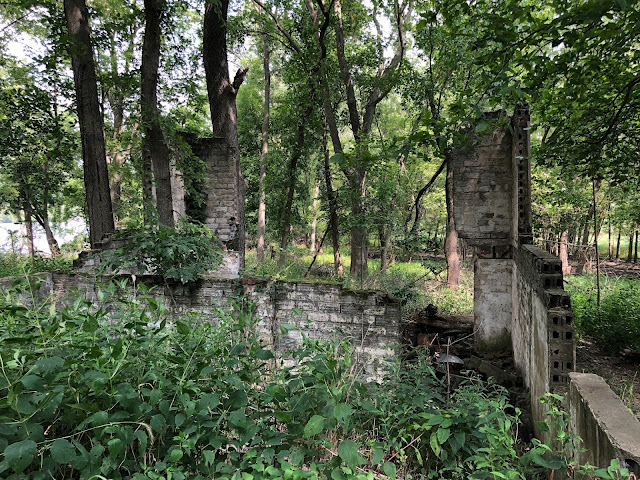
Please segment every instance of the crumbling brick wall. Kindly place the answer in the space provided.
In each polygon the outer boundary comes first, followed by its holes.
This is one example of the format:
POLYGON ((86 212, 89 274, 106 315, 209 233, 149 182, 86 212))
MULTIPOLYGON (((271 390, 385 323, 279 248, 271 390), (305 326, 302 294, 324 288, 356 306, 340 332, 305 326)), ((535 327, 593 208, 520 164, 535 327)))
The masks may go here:
MULTIPOLYGON (((401 311, 399 302, 379 292, 349 290, 338 284, 276 281, 258 278, 229 279, 207 278, 184 285, 177 282, 167 282, 156 276, 140 276, 135 279, 151 288, 150 294, 161 300, 172 316, 196 312, 209 321, 216 322, 219 317, 218 308, 232 309, 230 303, 233 298, 255 303, 258 331, 265 344, 272 346, 286 358, 286 351, 300 345, 303 336, 334 341, 345 341, 350 343, 363 377, 369 379, 377 379, 382 375, 385 361, 393 357, 400 342, 401 311), (280 326, 294 326, 282 333, 280 326)), ((42 285, 41 294, 53 293, 59 298, 67 298, 77 292, 88 300, 97 301, 98 284, 108 281, 109 277, 99 278, 78 274, 47 273, 40 275, 42 285)), ((10 279, 2 283, 10 286, 10 279)))

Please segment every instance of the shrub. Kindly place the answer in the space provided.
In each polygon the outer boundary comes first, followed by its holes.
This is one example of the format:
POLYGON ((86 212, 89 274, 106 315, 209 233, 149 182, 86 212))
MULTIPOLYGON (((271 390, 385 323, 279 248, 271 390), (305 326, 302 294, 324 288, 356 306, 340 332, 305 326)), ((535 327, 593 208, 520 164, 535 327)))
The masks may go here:
POLYGON ((127 240, 123 246, 103 252, 101 267, 106 271, 117 271, 123 268, 136 268, 139 274, 148 273, 162 276, 168 279, 176 279, 183 283, 187 283, 196 280, 209 270, 214 268, 220 264, 222 257, 222 248, 220 243, 213 235, 210 229, 205 225, 186 222, 179 222, 175 229, 160 225, 145 225, 124 230, 116 234, 115 238, 127 240))
POLYGON ((541 446, 523 458, 516 447, 518 411, 509 406, 505 390, 469 376, 457 390, 451 392, 424 357, 409 365, 391 362, 388 375, 378 385, 359 382, 348 345, 308 339, 290 353, 291 367, 259 341, 252 305, 239 299, 231 312, 220 311, 217 326, 196 316, 170 319, 160 301, 135 291, 124 281, 101 290, 95 303, 79 298, 59 311, 54 303, 20 302, 29 291, 26 282, 0 297, 0 453, 0 476, 9 480, 64 479, 99 479, 228 480, 324 478, 358 480, 377 478, 529 478, 549 465, 539 455, 547 451, 541 446))

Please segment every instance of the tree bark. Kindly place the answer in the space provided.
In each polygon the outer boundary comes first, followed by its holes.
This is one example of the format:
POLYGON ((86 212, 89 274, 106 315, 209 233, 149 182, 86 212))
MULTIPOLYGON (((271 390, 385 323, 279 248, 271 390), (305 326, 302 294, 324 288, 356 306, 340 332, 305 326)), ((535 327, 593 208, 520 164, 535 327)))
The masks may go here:
POLYGON ((262 142, 260 161, 259 186, 258 222, 257 251, 257 262, 263 262, 265 257, 266 202, 265 185, 268 151, 268 131, 270 112, 270 85, 271 81, 270 66, 270 47, 267 35, 263 33, 262 37, 263 43, 264 94, 264 104, 262 126, 261 130, 262 142))
POLYGON ((454 212, 453 177, 453 170, 451 166, 451 159, 449 155, 447 158, 447 169, 445 187, 447 215, 447 231, 445 241, 445 253, 447 264, 447 286, 455 291, 459 285, 460 273, 460 264, 458 252, 458 237, 455 223, 454 212))
POLYGON ((59 245, 52 231, 48 217, 44 217, 40 223, 44 230, 47 242, 50 249, 51 255, 53 257, 57 257, 61 253, 59 245))
POLYGON ((224 139, 227 143, 234 170, 234 188, 236 192, 235 204, 238 217, 236 235, 230 242, 235 250, 239 252, 240 268, 244 268, 245 262, 245 227, 244 220, 246 186, 241 173, 240 156, 237 129, 237 113, 236 98, 238 90, 243 82, 248 69, 242 68, 237 71, 233 81, 230 82, 227 57, 227 19, 229 0, 220 0, 220 2, 206 2, 203 23, 203 58, 213 131, 213 135, 224 139))
POLYGON ((560 236, 560 255, 558 255, 562 264, 562 275, 571 275, 571 265, 569 262, 569 249, 568 245, 569 241, 569 232, 565 229, 560 236))
MULTIPOLYGON (((590 206, 585 222, 582 239, 582 245, 586 247, 589 243, 590 222, 594 214, 595 208, 594 203, 592 199, 590 206)), ((601 185, 601 180, 597 180, 595 183, 595 194, 597 194, 601 185)), ((597 237, 598 232, 595 232, 597 237)))
POLYGON ((633 256, 634 235, 634 231, 632 228, 629 235, 629 242, 628 251, 627 262, 631 263, 633 256))
POLYGON ((621 235, 621 231, 619 228, 618 232, 616 246, 616 252, 615 256, 616 260, 619 260, 620 258, 620 251, 621 235))
POLYGON ((145 166, 151 164, 156 188, 156 206, 159 224, 170 227, 174 227, 174 217, 171 187, 170 157, 171 153, 164 136, 160 122, 157 100, 157 90, 161 43, 161 22, 164 14, 165 4, 164 0, 145 0, 145 31, 142 52, 141 75, 141 114, 143 135, 142 140, 142 153, 145 166))
POLYGON ((333 191, 330 167, 330 158, 328 144, 327 126, 323 130, 323 146, 324 168, 324 172, 328 203, 329 207, 329 220, 332 238, 334 261, 334 269, 338 275, 343 275, 343 267, 340 254, 339 231, 337 208, 337 203, 334 190, 333 191))
POLYGON ((24 220, 25 234, 25 238, 27 246, 27 251, 30 258, 33 259, 35 255, 34 239, 33 228, 33 224, 31 206, 28 201, 23 201, 24 220))
POLYGON ((351 257, 350 274, 355 277, 359 277, 361 282, 368 276, 368 233, 365 204, 366 192, 366 170, 360 166, 349 179, 350 186, 352 196, 351 203, 351 214, 354 225, 351 229, 350 239, 351 253, 351 257))
POLYGON ((310 237, 310 249, 313 253, 318 249, 317 245, 317 227, 319 211, 319 200, 320 186, 318 181, 316 178, 314 186, 314 195, 312 205, 312 217, 310 237))
MULTIPOLYGON (((121 138, 123 130, 124 116, 124 100, 121 88, 116 85, 112 85, 108 91, 107 96, 113 115, 113 149, 110 156, 107 157, 108 167, 110 178, 110 190, 114 219, 115 229, 119 228, 120 224, 120 215, 122 180, 122 169, 125 159, 125 157, 122 152, 121 138)), ((118 59, 116 53, 116 48, 115 31, 110 31, 110 52, 111 74, 114 78, 119 78, 118 65, 118 59)))
POLYGON ((96 246, 105 235, 114 231, 114 224, 105 149, 103 120, 98 99, 98 94, 87 8, 84 0, 64 0, 64 10, 68 30, 72 43, 70 49, 74 79, 83 156, 84 178, 89 226, 89 239, 92 247, 96 246))
POLYGON ((635 237, 634 256, 634 263, 637 263, 638 259, 638 241, 639 233, 637 229, 635 232, 635 237))

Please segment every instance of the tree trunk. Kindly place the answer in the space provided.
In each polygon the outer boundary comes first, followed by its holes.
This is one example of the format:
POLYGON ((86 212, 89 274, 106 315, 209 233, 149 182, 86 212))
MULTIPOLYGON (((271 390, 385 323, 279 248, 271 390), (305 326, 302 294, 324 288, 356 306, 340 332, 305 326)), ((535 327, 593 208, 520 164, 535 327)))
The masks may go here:
POLYGON ((562 269, 563 275, 571 275, 571 266, 569 262, 568 249, 568 231, 564 230, 560 236, 559 255, 562 265, 562 269))
POLYGON ((612 233, 612 229, 611 220, 609 217, 608 228, 608 258, 612 260, 613 254, 612 233))
POLYGON ((31 206, 28 202, 24 201, 23 203, 24 219, 25 235, 25 239, 27 247, 27 251, 30 258, 33 259, 35 255, 34 239, 33 230, 33 222, 32 217, 31 206))
POLYGON ((634 232, 633 228, 630 232, 629 239, 627 262, 631 263, 633 256, 634 236, 634 232))
MULTIPOLYGON (((590 221, 594 214, 595 208, 594 202, 592 200, 591 202, 587 216, 585 220, 585 224, 583 232, 582 241, 582 246, 587 246, 589 243, 590 221)), ((595 183, 595 194, 596 196, 601 185, 601 180, 597 180, 595 183)), ((596 237, 599 232, 595 232, 596 237)))
POLYGON ((455 223, 454 212, 453 177, 453 170, 451 166, 451 160, 449 156, 447 159, 447 169, 445 186, 447 215, 447 230, 445 242, 445 253, 447 264, 447 286, 455 291, 459 285, 460 273, 460 264, 458 252, 458 237, 455 223))
POLYGON ((309 105, 298 122, 297 129, 297 136, 296 145, 291 155, 289 169, 288 188, 287 197, 282 216, 281 250, 278 262, 279 267, 284 266, 286 258, 286 250, 292 226, 291 223, 291 215, 293 204, 297 174, 297 164, 302 154, 304 145, 306 120, 312 113, 313 109, 313 105, 309 105))
POLYGON ((43 217, 41 224, 45 232, 46 239, 51 253, 51 257, 57 257, 61 253, 59 245, 52 231, 48 217, 43 217))
POLYGON ((637 263, 638 257, 638 239, 639 233, 637 229, 635 232, 635 237, 634 256, 634 263, 637 263))
MULTIPOLYGON (((125 161, 125 157, 122 152, 121 137, 123 129, 124 117, 124 100, 121 88, 113 84, 107 93, 107 97, 113 114, 113 149, 110 156, 107 157, 109 174, 110 174, 110 190, 114 219, 115 229, 119 228, 120 224, 121 190, 122 184, 122 167, 125 161)), ((118 64, 118 60, 116 52, 116 44, 115 33, 112 29, 110 33, 110 52, 111 74, 113 77, 119 79, 118 64)))
POLYGON ((619 260, 620 258, 620 252, 621 234, 621 229, 619 229, 618 232, 616 246, 616 252, 615 256, 616 260, 619 260))
POLYGON ((84 0, 64 0, 64 9, 67 26, 71 41, 70 51, 73 71, 83 156, 84 178, 89 226, 89 240, 93 248, 104 236, 114 230, 114 224, 105 149, 103 119, 99 104, 95 70, 88 18, 87 8, 84 0))
POLYGON ((244 206, 246 186, 241 173, 240 158, 237 129, 237 113, 236 98, 238 90, 243 82, 246 75, 247 69, 239 69, 236 73, 234 80, 230 82, 227 57, 227 16, 229 4, 229 0, 220 0, 220 2, 206 2, 203 25, 203 58, 213 131, 213 135, 224 139, 228 145, 231 162, 234 166, 234 189, 236 193, 235 203, 237 215, 237 224, 236 237, 230 240, 233 249, 238 251, 239 255, 240 269, 244 268, 245 262, 245 229, 244 206))
POLYGON ((389 254, 390 248, 391 230, 392 230, 390 226, 388 226, 382 230, 384 230, 383 234, 381 237, 381 256, 380 271, 383 272, 387 270, 389 265, 389 254))
POLYGON ((259 189, 258 221, 257 254, 257 262, 263 262, 265 255, 266 206, 265 183, 268 152, 268 131, 270 112, 270 85, 271 81, 270 68, 270 48, 267 35, 263 33, 262 37, 264 54, 263 55, 264 81, 264 102, 262 126, 261 132, 262 138, 262 144, 260 160, 259 189))
POLYGON ((161 42, 161 22, 164 14, 165 4, 164 0, 145 0, 145 32, 142 52, 141 75, 141 115, 143 135, 142 140, 142 153, 145 166, 151 164, 156 188, 156 205, 159 224, 170 227, 174 227, 174 217, 171 184, 170 159, 170 151, 165 139, 160 122, 157 101, 157 89, 161 42))
POLYGON ((351 207, 351 214, 354 224, 351 230, 350 240, 351 246, 351 259, 350 274, 354 277, 360 278, 361 284, 368 274, 368 262, 367 241, 368 239, 366 221, 366 212, 364 203, 366 195, 366 170, 358 167, 349 180, 352 196, 351 207))
POLYGON ((333 191, 330 167, 327 130, 325 126, 323 130, 323 140, 324 172, 328 203, 329 207, 329 220, 331 232, 334 258, 334 269, 338 275, 343 275, 343 267, 340 254, 339 233, 337 207, 337 203, 334 191, 333 191))
POLYGON ((314 253, 318 247, 316 246, 317 241, 317 227, 319 211, 319 200, 320 186, 318 181, 316 179, 314 189, 314 195, 312 205, 312 217, 310 237, 310 250, 314 253))

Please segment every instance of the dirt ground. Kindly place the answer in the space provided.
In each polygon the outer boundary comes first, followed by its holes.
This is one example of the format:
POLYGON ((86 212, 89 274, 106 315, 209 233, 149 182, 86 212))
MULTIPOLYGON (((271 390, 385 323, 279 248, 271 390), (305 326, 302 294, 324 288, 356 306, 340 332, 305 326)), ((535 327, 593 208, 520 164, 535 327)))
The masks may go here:
MULTIPOLYGON (((607 354, 594 342, 586 338, 577 341, 577 350, 576 369, 581 372, 594 373, 603 377, 612 389, 635 414, 640 418, 640 355, 623 354, 611 355, 607 354)), ((602 270, 605 275, 636 279, 640 278, 640 264, 629 263, 622 261, 602 261, 601 266, 602 270)))
POLYGON ((640 418, 640 357, 636 356, 615 355, 613 356, 605 354, 597 344, 587 339, 577 341, 577 353, 576 366, 577 371, 596 374, 604 378, 611 388, 634 413, 640 418))

